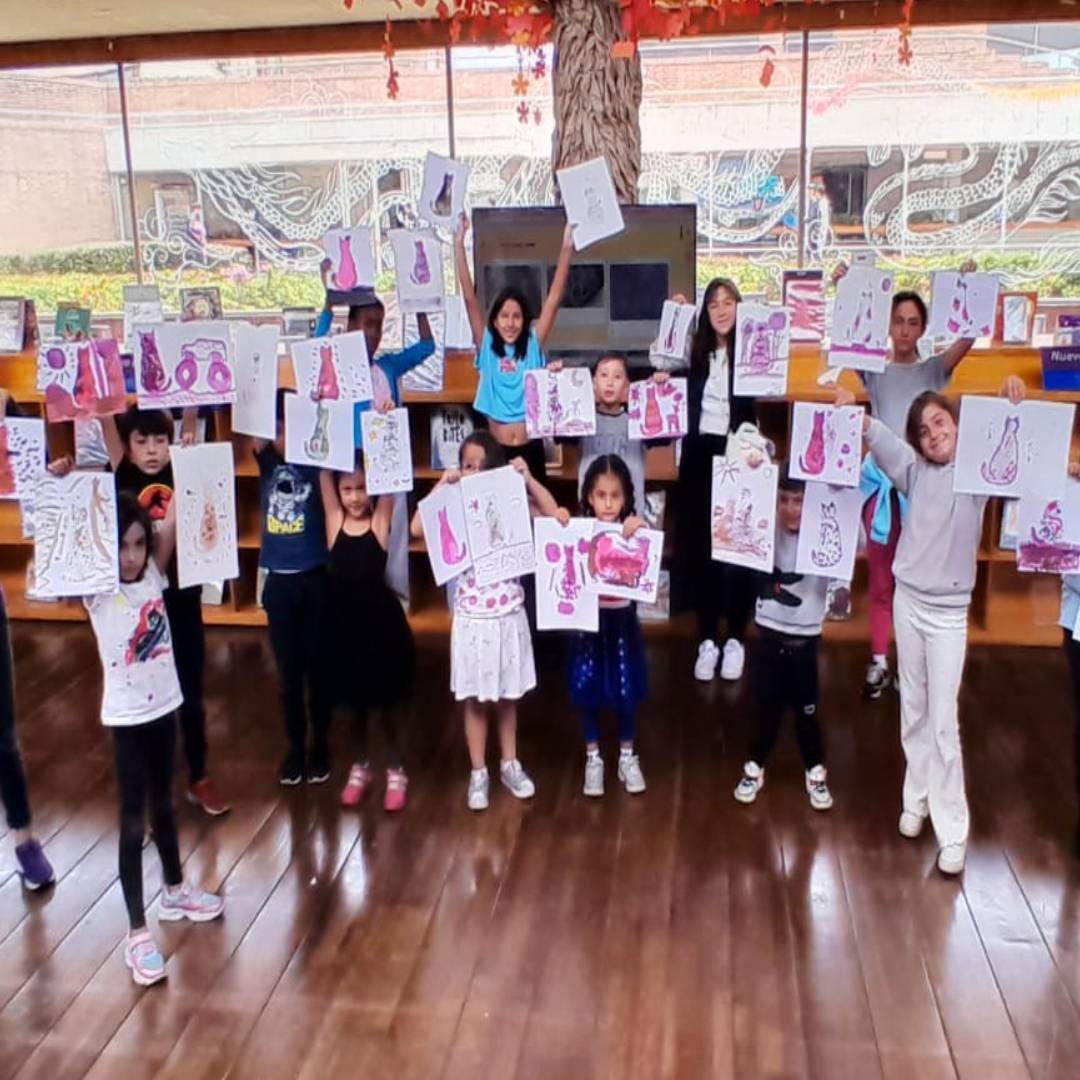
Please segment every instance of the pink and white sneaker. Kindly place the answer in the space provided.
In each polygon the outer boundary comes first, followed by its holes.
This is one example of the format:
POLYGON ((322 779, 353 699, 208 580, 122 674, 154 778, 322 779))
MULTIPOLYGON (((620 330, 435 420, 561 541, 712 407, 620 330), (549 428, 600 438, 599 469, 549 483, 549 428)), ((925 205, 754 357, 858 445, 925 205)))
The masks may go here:
POLYGON ((224 911, 224 901, 222 897, 205 891, 185 881, 180 887, 171 890, 167 887, 163 890, 158 913, 159 921, 178 921, 184 919, 194 922, 207 922, 218 918, 224 911))
POLYGON ((408 780, 407 776, 403 769, 388 769, 386 775, 386 789, 384 799, 384 810, 388 812, 396 812, 404 809, 406 802, 406 795, 408 780))
POLYGON ((131 971, 133 981, 140 986, 150 986, 165 979, 167 973, 164 959, 149 932, 145 929, 129 937, 125 943, 124 958, 125 964, 131 971))
POLYGON ((367 766, 354 763, 351 767, 347 782, 342 791, 341 798, 342 805, 347 808, 354 808, 361 803, 371 780, 371 772, 367 766))

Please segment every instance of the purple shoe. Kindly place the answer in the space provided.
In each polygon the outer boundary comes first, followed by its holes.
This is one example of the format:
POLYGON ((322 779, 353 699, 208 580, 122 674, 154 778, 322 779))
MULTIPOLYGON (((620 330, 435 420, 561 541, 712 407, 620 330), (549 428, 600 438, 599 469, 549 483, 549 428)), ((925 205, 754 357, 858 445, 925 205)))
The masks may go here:
POLYGON ((25 888, 36 890, 55 882, 54 871, 39 842, 32 838, 14 848, 25 888))

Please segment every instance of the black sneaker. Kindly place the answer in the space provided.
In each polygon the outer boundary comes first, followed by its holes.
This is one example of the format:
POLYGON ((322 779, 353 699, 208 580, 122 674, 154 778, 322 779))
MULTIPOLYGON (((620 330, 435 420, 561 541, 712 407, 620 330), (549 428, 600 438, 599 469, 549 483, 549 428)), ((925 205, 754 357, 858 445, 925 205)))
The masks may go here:
POLYGON ((295 786, 301 783, 304 777, 305 766, 303 754, 291 750, 286 756, 279 769, 279 783, 284 786, 295 786))
POLYGON ((863 691, 865 697, 872 700, 880 698, 881 694, 889 686, 891 681, 888 668, 872 662, 867 668, 863 691))
POLYGON ((316 749, 311 752, 307 766, 306 777, 308 784, 323 784, 330 778, 330 765, 328 752, 324 749, 316 749))

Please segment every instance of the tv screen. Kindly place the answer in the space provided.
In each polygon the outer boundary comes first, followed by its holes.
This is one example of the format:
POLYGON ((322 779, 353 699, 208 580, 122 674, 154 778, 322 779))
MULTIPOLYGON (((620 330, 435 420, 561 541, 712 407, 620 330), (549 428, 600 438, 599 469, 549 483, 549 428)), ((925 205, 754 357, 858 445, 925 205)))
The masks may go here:
MULTIPOLYGON (((605 269, 603 264, 572 264, 561 307, 568 309, 591 308, 604 308, 605 269)), ((549 290, 554 277, 555 266, 550 264, 547 269, 547 285, 549 290)))
POLYGON ((668 265, 664 263, 612 263, 610 267, 610 318, 615 321, 641 320, 646 319, 659 321, 665 300, 669 298, 669 282, 668 265))

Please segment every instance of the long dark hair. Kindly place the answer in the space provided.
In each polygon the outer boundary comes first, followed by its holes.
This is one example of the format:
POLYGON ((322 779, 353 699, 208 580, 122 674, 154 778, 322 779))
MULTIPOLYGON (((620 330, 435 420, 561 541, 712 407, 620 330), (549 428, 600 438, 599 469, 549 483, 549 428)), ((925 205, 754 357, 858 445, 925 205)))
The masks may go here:
MULTIPOLYGON (((690 368, 692 376, 708 376, 709 358, 716 349, 718 344, 716 332, 712 326, 708 314, 708 307, 718 290, 722 288, 731 294, 737 303, 743 299, 737 286, 731 279, 724 277, 715 277, 708 283, 697 320, 691 347, 690 368)), ((735 348, 734 324, 732 330, 727 336, 726 345, 729 363, 734 364, 735 348)))
POLYGON ((146 540, 146 548, 147 560, 144 564, 136 580, 141 580, 153 552, 154 542, 154 534, 152 522, 148 512, 130 492, 120 492, 117 501, 118 525, 118 540, 122 540, 128 529, 134 524, 140 525, 143 529, 146 540))
POLYGON ((463 463, 466 448, 470 446, 480 447, 484 454, 484 463, 482 471, 497 468, 506 464, 505 452, 503 448, 489 431, 481 429, 472 433, 463 440, 459 448, 459 465, 463 463))
POLYGON ((919 394, 911 404, 907 417, 905 434, 908 442, 919 456, 923 456, 919 436, 924 411, 930 405, 936 405, 948 413, 955 423, 959 423, 959 407, 956 401, 950 399, 935 391, 928 390, 919 394))
POLYGON ((496 327, 496 319, 506 302, 515 301, 521 309, 523 320, 521 332, 513 344, 514 355, 517 360, 523 360, 527 352, 533 316, 523 293, 514 287, 505 287, 496 296, 491 307, 487 325, 497 352, 501 356, 504 350, 503 341, 496 327))
POLYGON ((592 461, 587 469, 582 483, 581 502, 581 514, 586 517, 596 516, 588 500, 599 477, 612 474, 618 478, 623 489, 624 501, 619 521, 623 521, 636 513, 633 481, 628 466, 620 456, 612 454, 605 454, 598 457, 592 461))

